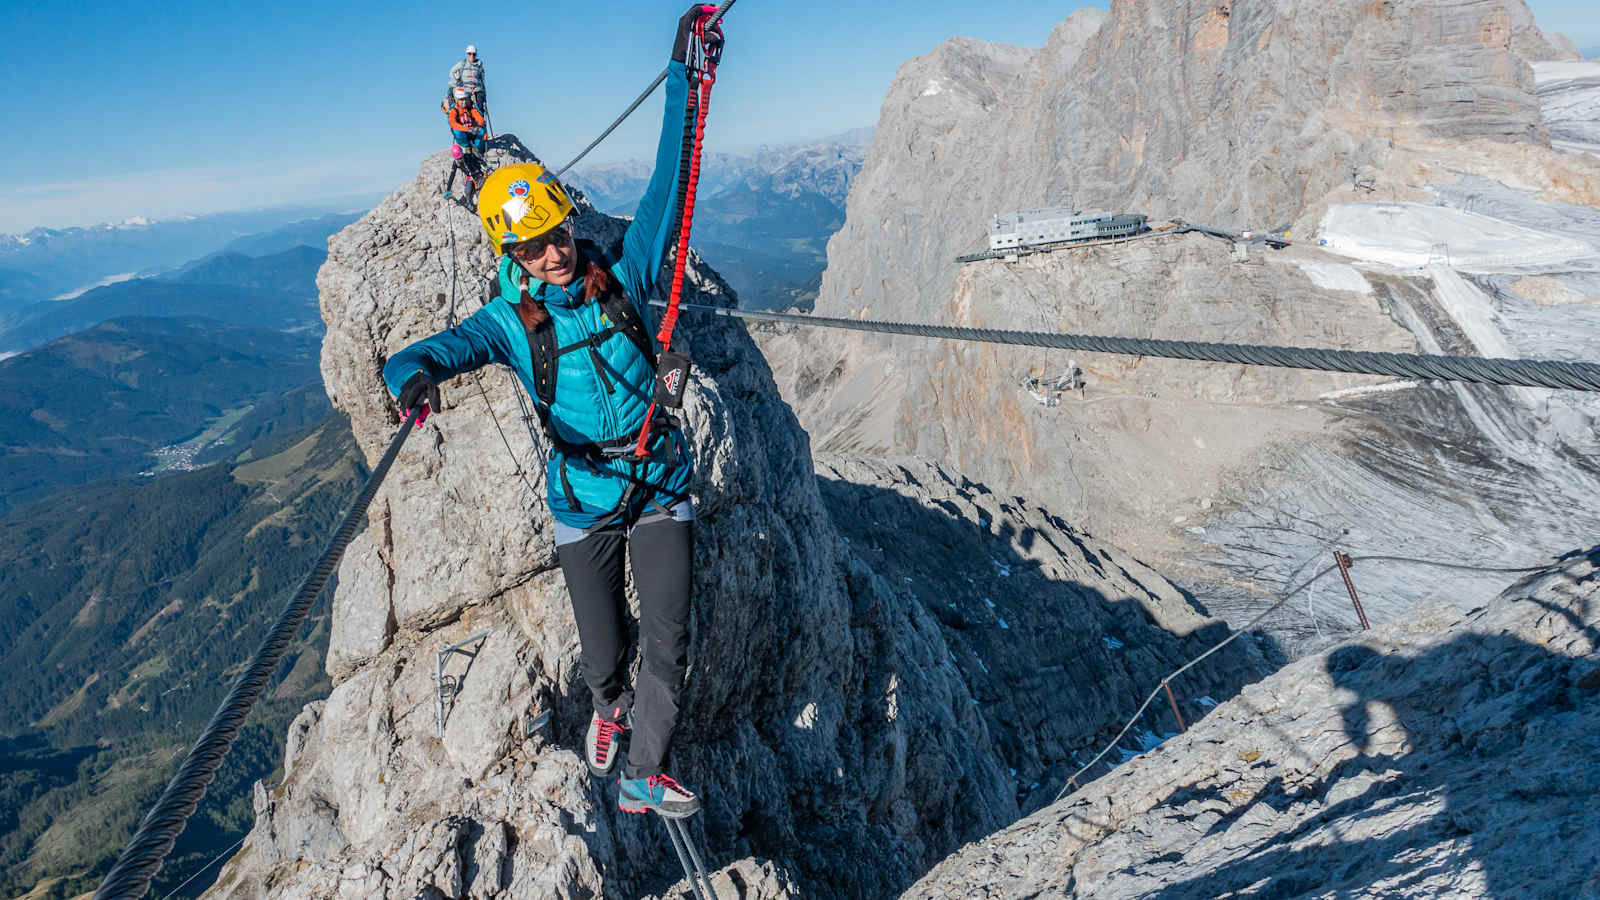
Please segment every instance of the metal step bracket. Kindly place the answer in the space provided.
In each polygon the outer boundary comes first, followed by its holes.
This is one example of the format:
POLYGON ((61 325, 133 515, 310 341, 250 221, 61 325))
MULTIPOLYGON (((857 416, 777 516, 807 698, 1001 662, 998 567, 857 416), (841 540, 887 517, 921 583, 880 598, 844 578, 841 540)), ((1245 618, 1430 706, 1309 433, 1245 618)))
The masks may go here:
POLYGON ((439 738, 443 740, 448 708, 452 708, 473 660, 481 649, 481 642, 491 634, 492 629, 485 629, 466 639, 440 649, 436 656, 436 715, 439 738), (467 668, 459 676, 446 674, 445 669, 454 654, 462 655, 468 658, 467 668), (465 648, 474 644, 480 645, 469 650, 465 648))

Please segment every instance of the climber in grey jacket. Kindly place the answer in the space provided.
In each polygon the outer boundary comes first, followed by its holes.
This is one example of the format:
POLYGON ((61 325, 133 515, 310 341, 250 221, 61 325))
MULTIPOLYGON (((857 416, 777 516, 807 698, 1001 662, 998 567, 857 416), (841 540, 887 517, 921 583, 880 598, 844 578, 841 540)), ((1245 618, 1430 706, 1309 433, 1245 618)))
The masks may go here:
POLYGON ((450 70, 446 98, 447 104, 455 88, 465 88, 471 96, 476 107, 487 114, 486 101, 486 93, 483 63, 478 59, 476 46, 469 44, 465 49, 465 58, 455 63, 450 70))

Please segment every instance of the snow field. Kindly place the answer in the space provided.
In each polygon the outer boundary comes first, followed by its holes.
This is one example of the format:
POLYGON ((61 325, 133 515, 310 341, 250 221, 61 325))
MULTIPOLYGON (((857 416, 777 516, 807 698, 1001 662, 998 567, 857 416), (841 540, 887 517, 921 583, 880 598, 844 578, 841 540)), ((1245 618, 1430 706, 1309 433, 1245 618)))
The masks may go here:
POLYGON ((1335 205, 1324 216, 1318 229, 1325 249, 1358 260, 1409 269, 1443 265, 1469 272, 1493 272, 1553 266, 1598 254, 1595 247, 1583 241, 1516 225, 1481 214, 1450 208, 1398 202, 1372 202, 1335 205))
POLYGON ((1372 287, 1356 269, 1348 264, 1332 263, 1303 259, 1294 259, 1293 262, 1319 287, 1331 290, 1342 290, 1366 295, 1372 293, 1372 287))
POLYGON ((1558 149, 1600 155, 1600 61, 1552 61, 1532 63, 1541 110, 1553 144, 1558 149))
POLYGON ((1533 71, 1536 85, 1540 87, 1559 82, 1593 79, 1600 83, 1600 60, 1583 60, 1579 61, 1542 61, 1529 63, 1533 71))

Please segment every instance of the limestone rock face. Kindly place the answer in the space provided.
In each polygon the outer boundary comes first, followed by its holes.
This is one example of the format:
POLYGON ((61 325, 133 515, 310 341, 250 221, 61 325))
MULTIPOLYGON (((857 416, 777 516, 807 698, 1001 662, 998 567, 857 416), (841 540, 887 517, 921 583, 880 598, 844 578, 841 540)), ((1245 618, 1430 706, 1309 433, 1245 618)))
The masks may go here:
MULTIPOLYGON (((692 827, 727 896, 891 896, 961 844, 1003 827, 1040 799, 1153 680, 1224 630, 1164 578, 1032 504, 1000 497, 928 462, 874 463, 835 460, 814 472, 809 443, 741 324, 687 315, 678 332, 696 365, 683 417, 696 462, 695 585, 690 669, 671 770, 706 800, 692 827)), ((528 435, 507 373, 488 370, 443 385, 444 407, 409 438, 339 573, 328 667, 336 685, 327 700, 307 707, 291 729, 284 781, 256 792, 256 827, 210 893, 216 897, 508 897, 681 896, 686 889, 663 829, 651 818, 618 813, 615 780, 592 780, 577 753, 589 715, 568 599, 551 551, 538 442, 528 435)), ((322 362, 329 395, 349 414, 364 452, 375 460, 399 423, 378 373, 388 354, 450 323, 484 301, 493 261, 474 217, 439 197, 448 157, 428 158, 419 176, 333 240, 319 283, 328 331, 322 362)), ((1195 672, 1196 688, 1225 699, 1266 667, 1254 644, 1240 641, 1195 672)), ((691 301, 730 304, 725 284, 692 258, 691 301)), ((616 240, 624 224, 584 209, 577 230, 602 242, 616 240)), ((493 165, 531 156, 508 135, 490 152, 493 165)))
MULTIPOLYGON (((1527 61, 1559 56, 1519 0, 1301 3, 1135 0, 1072 14, 1034 54, 957 39, 903 66, 887 96, 871 153, 851 195, 846 225, 832 241, 818 314, 1008 329, 1411 352, 1589 360, 1600 330, 1585 298, 1600 296, 1600 158, 1581 151, 1597 83, 1583 63, 1539 63, 1540 90, 1527 61), (1172 234, 1020 258, 956 264, 954 257, 985 247, 984 221, 1005 210, 1061 204, 1260 230, 1288 228, 1292 247, 1282 251, 1172 234), (1405 226, 1371 228, 1393 212, 1405 226)), ((1159 568, 1237 626, 1337 550, 1498 566, 1535 564, 1588 538, 1600 524, 1600 468, 1591 462, 1597 404, 1577 393, 1470 388, 1326 374, 836 333, 799 328, 759 333, 780 384, 821 450, 931 456, 1000 491, 1027 495, 1159 568), (1024 381, 1073 384, 1075 368, 1085 387, 1041 395, 1024 381)), ((1358 578, 1379 621, 1420 602, 1480 606, 1502 587, 1494 575, 1393 564, 1364 566, 1358 578)), ((1300 611, 1264 625, 1290 656, 1324 647, 1359 626, 1324 588, 1300 611)))
POLYGON ((1133 209, 1153 216, 1262 228, 1295 221, 1308 200, 1349 183, 1351 168, 1385 164, 1392 141, 1411 137, 1457 141, 1479 138, 1547 144, 1524 48, 1537 44, 1539 59, 1552 56, 1521 0, 1412 0, 1376 3, 1347 0, 1309 5, 1288 0, 1132 0, 1115 4, 1109 14, 1087 9, 1073 14, 1037 53, 956 38, 903 66, 887 94, 869 158, 850 199, 846 224, 833 241, 817 312, 836 315, 865 309, 906 314, 938 311, 955 271, 950 260, 979 243, 983 221, 999 211, 1038 206, 1133 209))
POLYGON ((904 895, 913 898, 1060 896, 1118 898, 1255 896, 1358 897, 1588 897, 1600 888, 1600 837, 1594 828, 1600 774, 1590 762, 1600 750, 1600 586, 1593 549, 1511 587, 1492 603, 1463 617, 1448 608, 1430 608, 1329 651, 1300 660, 1223 704, 1193 728, 1083 789, 944 861, 904 895))

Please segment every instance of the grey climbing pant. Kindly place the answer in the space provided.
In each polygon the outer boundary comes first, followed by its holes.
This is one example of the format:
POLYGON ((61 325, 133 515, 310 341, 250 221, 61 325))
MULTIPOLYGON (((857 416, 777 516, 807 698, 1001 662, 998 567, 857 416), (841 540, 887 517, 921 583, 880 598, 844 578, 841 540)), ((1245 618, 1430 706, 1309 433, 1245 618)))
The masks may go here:
POLYGON ((693 573, 692 523, 658 515, 645 517, 629 530, 620 525, 603 527, 577 541, 557 546, 557 554, 570 594, 581 643, 581 670, 592 695, 594 710, 608 721, 622 721, 632 712, 632 729, 625 778, 639 778, 663 773, 679 709, 678 705, 687 664, 690 593, 693 573), (639 625, 640 667, 636 685, 631 690, 627 684, 628 667, 624 557, 629 557, 640 607, 639 625))

